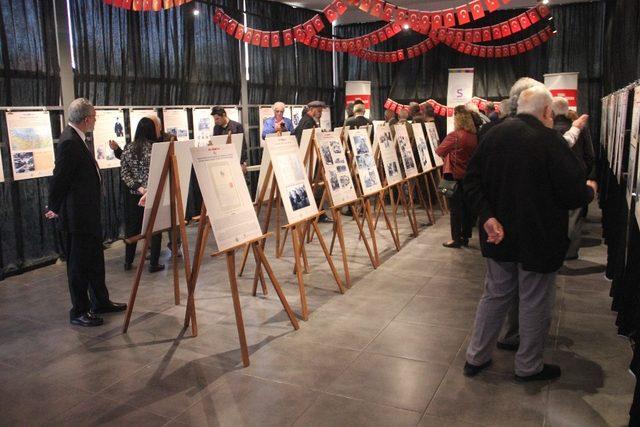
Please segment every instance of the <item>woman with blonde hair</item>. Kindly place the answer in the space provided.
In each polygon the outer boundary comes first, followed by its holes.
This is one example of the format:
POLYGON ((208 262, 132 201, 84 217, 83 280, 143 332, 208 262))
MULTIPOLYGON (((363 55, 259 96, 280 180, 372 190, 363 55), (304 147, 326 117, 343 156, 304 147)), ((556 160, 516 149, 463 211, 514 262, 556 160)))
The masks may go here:
POLYGON ((471 236, 472 222, 472 217, 465 205, 462 185, 468 164, 477 147, 477 132, 471 112, 464 106, 457 106, 454 110, 454 131, 448 134, 436 150, 437 154, 444 159, 444 166, 443 171, 446 179, 457 181, 457 188, 449 200, 450 204, 451 240, 442 245, 449 248, 459 248, 463 246, 468 246, 468 242, 471 236))

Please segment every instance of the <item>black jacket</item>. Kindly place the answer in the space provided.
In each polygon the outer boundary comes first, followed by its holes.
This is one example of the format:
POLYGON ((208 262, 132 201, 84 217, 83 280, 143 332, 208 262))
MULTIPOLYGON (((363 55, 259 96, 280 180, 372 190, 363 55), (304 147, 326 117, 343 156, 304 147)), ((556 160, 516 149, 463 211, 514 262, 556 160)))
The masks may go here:
MULTIPOLYGON (((213 131, 213 135, 216 136, 227 135, 230 130, 232 134, 237 134, 244 133, 244 130, 242 124, 232 120, 229 120, 226 127, 215 125, 213 131)), ((243 136, 243 141, 242 145, 240 162, 243 163, 247 161, 246 142, 243 136)))
POLYGON ((593 191, 586 184, 586 173, 557 130, 547 128, 535 117, 523 114, 505 120, 488 131, 468 167, 463 187, 470 205, 479 215, 480 242, 483 256, 499 261, 522 263, 525 270, 549 274, 559 269, 563 262, 568 246, 568 210, 583 206, 593 198, 593 191), (504 240, 498 245, 487 243, 487 236, 483 228, 485 221, 493 216, 503 225, 505 232, 504 240))
POLYGON ((101 184, 96 162, 92 154, 75 130, 71 126, 66 126, 59 138, 59 143, 57 148, 55 166, 49 189, 49 209, 58 214, 66 230, 72 233, 78 233, 89 234, 102 237, 101 218, 101 184))
MULTIPOLYGON (((596 179, 595 164, 595 156, 590 131, 588 127, 582 128, 582 130, 575 144, 571 149, 578 158, 586 172, 588 179, 596 179)), ((554 120, 554 128, 563 134, 569 130, 572 126, 572 121, 565 116, 557 116, 554 120)))
POLYGON ((309 116, 308 114, 304 114, 300 120, 294 132, 299 145, 300 144, 303 130, 308 129, 318 126, 315 121, 313 117, 309 116))
POLYGON ((355 117, 351 117, 346 120, 344 125, 350 129, 355 129, 361 127, 365 127, 372 124, 372 121, 368 119, 364 116, 353 116, 355 117))

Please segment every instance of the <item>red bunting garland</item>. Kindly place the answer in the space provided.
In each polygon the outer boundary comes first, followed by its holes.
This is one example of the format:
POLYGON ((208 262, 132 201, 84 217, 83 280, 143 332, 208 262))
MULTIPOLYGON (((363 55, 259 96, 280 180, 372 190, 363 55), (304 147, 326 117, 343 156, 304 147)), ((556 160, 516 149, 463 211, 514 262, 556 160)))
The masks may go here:
POLYGON ((165 9, 182 6, 184 4, 189 3, 193 0, 103 0, 105 4, 124 9, 138 11, 159 11, 165 9))
MULTIPOLYGON (((429 99, 419 104, 422 108, 425 104, 430 104, 434 109, 434 114, 445 117, 452 117, 454 113, 454 107, 449 107, 438 102, 432 99, 429 99)), ((389 98, 384 103, 384 109, 389 109, 397 113, 402 109, 409 110, 409 106, 396 102, 389 98)), ((492 102, 479 97, 473 97, 470 102, 476 105, 480 110, 484 110, 487 103, 492 102)), ((497 112, 500 112, 501 107, 499 102, 493 102, 495 108, 497 112)))

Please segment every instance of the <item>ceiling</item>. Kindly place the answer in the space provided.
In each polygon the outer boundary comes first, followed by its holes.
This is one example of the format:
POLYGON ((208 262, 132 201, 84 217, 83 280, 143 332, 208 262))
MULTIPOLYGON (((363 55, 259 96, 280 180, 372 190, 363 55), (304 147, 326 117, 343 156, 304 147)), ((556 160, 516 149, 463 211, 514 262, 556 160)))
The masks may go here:
MULTIPOLYGON (((392 3, 402 7, 420 10, 440 10, 459 6, 466 3, 460 0, 432 0, 428 1, 408 0, 393 0, 392 3)), ((338 25, 376 21, 378 19, 351 6, 349 8, 345 14, 339 18, 336 24, 338 25)), ((330 2, 330 0, 302 0, 294 1, 280 0, 279 2, 294 6, 320 11, 324 9, 330 2)), ((510 9, 529 8, 536 4, 537 0, 511 0, 508 5, 504 5, 501 7, 510 9)), ((550 0, 550 5, 582 2, 586 0, 550 0)))

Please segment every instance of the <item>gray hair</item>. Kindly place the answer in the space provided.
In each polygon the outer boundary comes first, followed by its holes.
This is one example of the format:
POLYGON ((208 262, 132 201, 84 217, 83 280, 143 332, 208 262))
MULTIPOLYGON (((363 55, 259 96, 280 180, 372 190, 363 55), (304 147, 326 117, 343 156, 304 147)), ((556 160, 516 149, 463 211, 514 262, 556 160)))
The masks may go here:
POLYGON ((480 111, 477 105, 472 102, 469 102, 464 105, 467 110, 473 113, 479 114, 480 112, 480 111))
POLYGON ((520 93, 518 100, 517 113, 520 114, 530 114, 537 117, 541 116, 544 112, 545 108, 551 106, 553 99, 550 91, 544 85, 536 85, 520 93))
POLYGON ((93 114, 94 108, 92 104, 88 99, 84 98, 78 98, 70 103, 68 112, 69 118, 69 122, 74 124, 78 124, 85 120, 85 119, 93 114))
MULTIPOLYGON (((509 102, 508 109, 511 114, 515 114, 518 108, 518 99, 521 93, 526 90, 532 87, 537 86, 544 86, 543 83, 528 77, 524 77, 517 80, 514 84, 510 90, 509 95, 509 102)), ((506 105, 504 110, 507 110, 506 105)))
POLYGON ((552 108, 554 115, 559 116, 566 116, 569 110, 569 106, 568 101, 566 98, 562 97, 554 97, 552 103, 552 108))
POLYGON ((285 104, 282 102, 278 101, 273 104, 272 108, 274 111, 279 108, 280 109, 284 110, 285 108, 285 104))
POLYGON ((353 108, 354 113, 360 113, 364 114, 366 111, 365 105, 363 104, 355 104, 353 108))

